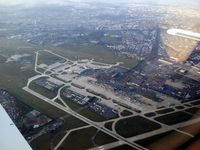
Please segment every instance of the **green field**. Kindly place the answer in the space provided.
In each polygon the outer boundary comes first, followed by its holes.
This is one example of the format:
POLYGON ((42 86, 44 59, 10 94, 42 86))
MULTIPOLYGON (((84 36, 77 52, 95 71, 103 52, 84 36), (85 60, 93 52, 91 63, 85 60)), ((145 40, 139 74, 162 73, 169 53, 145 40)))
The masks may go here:
POLYGON ((39 53, 38 60, 38 64, 43 64, 50 65, 57 62, 65 62, 65 60, 60 57, 57 56, 45 51, 40 51, 39 53))
POLYGON ((133 113, 127 110, 123 110, 121 113, 122 116, 128 116, 133 115, 133 113))
POLYGON ((94 127, 91 127, 87 128, 75 131, 69 134, 69 135, 65 141, 64 141, 59 149, 60 150, 81 150, 91 148, 97 146, 98 146, 112 142, 117 141, 114 138, 106 134, 99 131, 95 128, 94 127))
POLYGON ((44 73, 46 70, 42 68, 37 68, 37 72, 38 71, 42 73, 44 73))
POLYGON ((113 122, 109 122, 104 125, 107 129, 108 129, 112 131, 112 126, 113 122))
POLYGON ((61 100, 57 99, 53 102, 55 102, 63 106, 65 106, 62 102, 61 100))
POLYGON ((136 149, 128 145, 123 145, 116 147, 109 150, 136 150, 136 149))
POLYGON ((177 111, 177 112, 172 113, 157 117, 154 119, 164 124, 171 125, 183 122, 190 120, 193 116, 185 112, 181 111, 177 111))
POLYGON ((117 133, 126 138, 127 138, 141 134, 155 130, 160 128, 161 127, 160 125, 156 123, 146 119, 140 116, 134 116, 136 117, 131 117, 124 119, 119 120, 116 124, 115 128, 116 128, 117 133))
POLYGON ((124 62, 124 64, 122 66, 130 68, 136 65, 139 61, 139 60, 137 57, 132 59, 124 58, 117 56, 108 48, 104 46, 92 44, 78 44, 68 43, 62 48, 56 48, 48 47, 48 49, 52 50, 52 51, 61 55, 69 59, 73 60, 77 60, 77 58, 82 59, 95 59, 96 61, 106 63, 113 64, 117 62, 124 62))
POLYGON ((65 114, 64 112, 59 110, 53 106, 39 99, 23 90, 22 87, 24 87, 29 77, 36 75, 36 73, 34 72, 32 67, 22 71, 20 68, 22 66, 16 63, 7 63, 5 64, 0 64, 0 88, 8 91, 13 95, 19 100, 27 104, 37 110, 51 117, 57 117, 65 114))
MULTIPOLYGON (((51 117, 57 117, 61 116, 65 114, 64 112, 47 103, 28 93, 22 89, 26 84, 29 78, 36 75, 34 71, 33 65, 25 67, 27 68, 25 69, 21 70, 22 65, 18 63, 6 63, 4 64, 0 64, 0 89, 4 89, 11 93, 13 95, 20 101, 43 113, 51 117)), ((10 40, 6 38, 2 35, 0 38, 0 54, 6 57, 10 57, 11 55, 18 54, 22 54, 26 53, 34 55, 37 50, 43 48, 40 46, 38 46, 31 44, 15 39, 10 39, 10 40)))
POLYGON ((117 45, 121 44, 122 39, 120 38, 108 36, 105 37, 105 36, 101 38, 101 41, 104 43, 111 45, 117 45))
POLYGON ((103 132, 99 131, 98 132, 95 137, 94 140, 95 144, 98 145, 102 145, 117 141, 116 139, 110 136, 103 132))
POLYGON ((72 116, 67 114, 64 118, 64 122, 63 126, 54 132, 46 134, 43 135, 34 140, 30 143, 33 149, 36 150, 47 150, 51 148, 51 146, 56 146, 59 142, 64 136, 68 130, 73 129, 79 127, 86 126, 87 124, 76 118, 72 116))
POLYGON ((158 141, 163 138, 165 138, 169 135, 174 132, 175 132, 177 131, 172 131, 174 130, 170 131, 156 135, 150 137, 137 141, 136 142, 136 143, 145 147, 147 147, 152 144, 157 142, 158 141))

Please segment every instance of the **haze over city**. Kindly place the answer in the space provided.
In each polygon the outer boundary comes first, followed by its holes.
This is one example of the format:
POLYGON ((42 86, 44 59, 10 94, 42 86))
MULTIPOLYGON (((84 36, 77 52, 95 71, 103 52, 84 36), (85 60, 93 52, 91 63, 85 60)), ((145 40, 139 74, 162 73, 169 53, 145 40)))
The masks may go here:
POLYGON ((173 5, 189 7, 196 7, 200 6, 200 2, 197 0, 162 0, 108 0, 110 1, 104 0, 47 0, 49 1, 43 0, 0 0, 0 5, 6 6, 17 5, 33 6, 37 5, 46 4, 52 4, 63 5, 71 2, 75 2, 79 3, 84 2, 93 2, 110 3, 116 4, 119 3, 131 3, 129 4, 138 3, 150 4, 165 5, 173 5))

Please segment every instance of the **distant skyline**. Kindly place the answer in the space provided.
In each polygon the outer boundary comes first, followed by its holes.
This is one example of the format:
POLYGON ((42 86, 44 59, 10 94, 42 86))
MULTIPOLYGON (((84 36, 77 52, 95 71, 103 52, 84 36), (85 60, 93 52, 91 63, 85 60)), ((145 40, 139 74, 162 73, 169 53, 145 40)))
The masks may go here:
POLYGON ((2 6, 6 6, 19 5, 32 6, 46 4, 52 4, 63 5, 69 2, 98 2, 115 3, 141 3, 152 4, 169 5, 176 5, 192 7, 196 7, 200 6, 200 1, 198 0, 163 0, 0 0, 0 5, 2 6))

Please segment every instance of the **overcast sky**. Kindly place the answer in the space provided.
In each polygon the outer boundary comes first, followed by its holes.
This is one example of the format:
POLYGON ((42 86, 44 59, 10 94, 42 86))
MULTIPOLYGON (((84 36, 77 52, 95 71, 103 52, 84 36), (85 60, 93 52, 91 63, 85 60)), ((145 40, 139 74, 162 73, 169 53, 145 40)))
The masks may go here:
POLYGON ((106 2, 115 2, 113 3, 126 2, 132 3, 136 2, 143 3, 162 4, 166 4, 169 5, 169 4, 173 5, 196 6, 200 6, 200 0, 0 0, 0 5, 4 5, 8 6, 13 5, 28 5, 32 6, 40 4, 58 4, 62 5, 63 4, 71 1, 76 2, 90 1, 95 2, 95 1, 106 2))
POLYGON ((47 3, 59 3, 65 1, 63 0, 0 0, 0 5, 8 5, 6 6, 11 5, 23 5, 21 4, 30 5, 42 4, 47 3))

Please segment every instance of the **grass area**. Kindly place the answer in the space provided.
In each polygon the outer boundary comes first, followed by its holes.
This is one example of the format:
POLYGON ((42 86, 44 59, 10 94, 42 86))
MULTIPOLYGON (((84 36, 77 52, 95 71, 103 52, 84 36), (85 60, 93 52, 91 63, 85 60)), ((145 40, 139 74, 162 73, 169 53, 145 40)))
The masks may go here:
POLYGON ((51 141, 52 135, 54 134, 45 134, 41 136, 36 139, 30 143, 30 147, 31 146, 33 150, 50 150, 51 148, 50 144, 48 144, 50 143, 46 141, 51 141))
POLYGON ((57 132, 54 136, 52 140, 53 145, 57 145, 59 141, 63 138, 63 135, 65 135, 67 130, 68 130, 84 126, 88 125, 86 123, 80 120, 79 119, 72 116, 68 114, 67 114, 64 119, 64 124, 61 129, 60 128, 58 132, 57 130, 57 132))
POLYGON ((122 116, 129 116, 133 114, 133 113, 127 110, 123 110, 121 113, 122 116))
POLYGON ((111 150, 136 150, 136 149, 128 145, 123 145, 113 148, 109 149, 111 150))
POLYGON ((87 149, 95 147, 93 146, 101 145, 116 141, 114 138, 104 133, 100 132, 97 133, 97 129, 93 127, 88 127, 90 128, 87 128, 75 131, 69 134, 69 135, 66 139, 62 144, 59 150, 80 150, 87 149), (95 136, 95 138, 93 137, 95 136), (94 141, 93 139, 94 138, 94 141))
POLYGON ((118 37, 116 37, 106 36, 105 38, 105 36, 101 38, 101 42, 108 44, 113 45, 121 44, 122 39, 118 37))
POLYGON ((164 109, 156 111, 156 113, 161 114, 170 113, 168 112, 173 112, 175 110, 172 108, 166 108, 168 109, 164 109))
POLYGON ((192 118, 192 115, 190 115, 187 113, 180 111, 178 112, 177 112, 161 116, 159 117, 157 117, 154 119, 162 123, 169 125, 171 125, 183 122, 188 120, 192 118))
POLYGON ((142 146, 147 147, 152 144, 163 138, 167 137, 169 135, 174 132, 177 132, 175 131, 170 131, 160 134, 149 137, 138 141, 136 141, 136 143, 142 146))
POLYGON ((32 70, 34 68, 30 68, 26 70, 23 70, 23 71, 20 69, 21 65, 14 63, 7 63, 5 64, 0 64, 0 88, 6 90, 16 97, 19 100, 39 111, 51 117, 57 117, 65 114, 64 112, 47 103, 28 93, 22 89, 26 84, 29 78, 37 74, 32 70))
POLYGON ((103 117, 95 112, 91 110, 87 107, 86 106, 82 106, 65 97, 63 95, 62 98, 71 109, 88 118, 91 120, 98 122, 104 121, 107 119, 103 117))
POLYGON ((192 105, 200 105, 200 100, 197 100, 199 101, 191 102, 192 105))
POLYGON ((53 118, 57 118, 62 116, 66 114, 65 112, 59 109, 54 106, 53 106, 42 100, 41 100, 34 96, 21 89, 17 90, 13 91, 15 92, 10 92, 13 94, 21 101, 25 103, 35 109, 41 112, 42 113, 46 114, 48 116, 53 118))
POLYGON ((72 132, 62 144, 59 149, 60 150, 81 150, 91 148, 95 146, 93 143, 91 138, 93 137, 96 132, 96 129, 91 127, 89 128, 88 128, 72 132))
POLYGON ((147 117, 153 117, 157 115, 155 112, 151 112, 143 114, 147 117))
POLYGON ((8 39, 4 37, 0 37, 0 53, 5 56, 10 57, 12 55, 17 54, 15 53, 20 54, 24 53, 33 54, 35 50, 36 52, 36 46, 22 41, 17 39, 8 39))
POLYGON ((53 72, 50 71, 47 71, 45 74, 49 75, 53 72))
POLYGON ((80 127, 84 126, 88 125, 87 124, 79 119, 68 114, 66 116, 65 114, 64 123, 65 121, 64 126, 64 130, 68 129, 66 130, 68 130, 80 127))
POLYGON ((46 72, 44 71, 46 70, 42 68, 38 68, 37 66, 37 71, 41 72, 42 73, 46 72))
POLYGON ((29 85, 29 88, 42 95, 50 99, 54 98, 54 96, 55 98, 57 94, 54 92, 47 89, 46 88, 36 84, 33 82, 29 85))
POLYGON ((131 117, 124 119, 119 120, 116 124, 115 128, 116 128, 117 133, 126 138, 127 138, 141 134, 158 129, 161 127, 160 125, 156 123, 146 119, 140 116, 134 116, 136 117, 131 117))
POLYGON ((112 126, 113 122, 109 122, 104 125, 107 129, 108 129, 112 131, 112 126))
POLYGON ((182 106, 176 106, 176 109, 184 109, 184 107, 182 106))
POLYGON ((55 102, 63 106, 65 106, 62 102, 61 100, 57 99, 56 98, 55 102))
POLYGON ((56 146, 59 142, 64 136, 68 130, 87 125, 87 124, 76 118, 68 114, 64 117, 64 122, 63 126, 56 131, 51 133, 45 134, 39 137, 33 141, 31 143, 32 148, 35 150, 43 150, 52 149, 50 148, 56 146))
POLYGON ((131 68, 132 67, 136 65, 139 61, 140 60, 136 57, 132 59, 125 58, 120 56, 116 56, 110 49, 104 46, 92 44, 85 44, 87 45, 79 44, 73 44, 73 42, 69 42, 71 43, 67 43, 63 48, 55 48, 49 47, 49 49, 69 59, 73 60, 77 60, 77 58, 82 59, 93 59, 93 57, 95 61, 106 63, 113 64, 117 62, 124 62, 124 64, 122 66, 131 68))
POLYGON ((45 64, 50 65, 57 62, 65 62, 65 60, 60 57, 57 56, 45 51, 40 51, 39 53, 38 60, 38 64, 45 64))
MULTIPOLYGON (((47 103, 28 93, 22 89, 26 84, 29 78, 36 75, 33 66, 31 66, 25 70, 21 70, 22 65, 15 63, 7 63, 3 64, 4 63, 0 64, 0 88, 8 91, 20 101, 45 114, 51 117, 56 118, 65 114, 66 113, 62 111, 47 103)), ((17 54, 24 54, 22 53, 34 54, 34 53, 37 49, 41 49, 42 47, 27 43, 20 40, 14 39, 10 39, 10 40, 4 37, 0 37, 0 54, 4 56, 9 57, 12 55, 17 54)))
POLYGON ((110 136, 103 132, 99 131, 95 137, 94 141, 95 143, 96 144, 100 146, 101 145, 107 144, 113 142, 118 141, 116 139, 110 136))
POLYGON ((189 113, 193 115, 195 115, 197 113, 198 116, 198 113, 200 109, 200 108, 196 107, 192 107, 192 108, 185 109, 184 111, 189 113))

